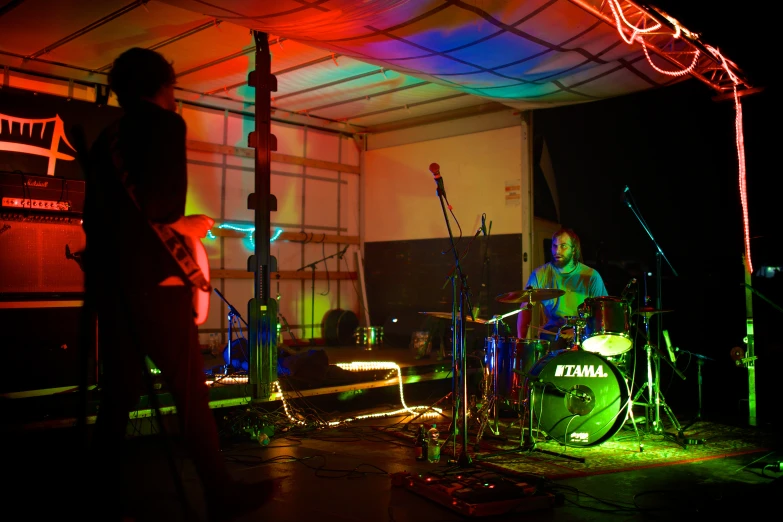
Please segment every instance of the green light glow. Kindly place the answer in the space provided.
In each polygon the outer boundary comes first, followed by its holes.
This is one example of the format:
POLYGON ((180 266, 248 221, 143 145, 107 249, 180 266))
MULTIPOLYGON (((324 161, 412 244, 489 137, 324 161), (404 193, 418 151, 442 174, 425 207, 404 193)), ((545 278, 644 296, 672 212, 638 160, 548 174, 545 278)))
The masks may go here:
POLYGON ((364 390, 360 389, 356 390, 348 391, 337 394, 337 399, 340 401, 346 401, 354 399, 357 396, 364 394, 364 390))

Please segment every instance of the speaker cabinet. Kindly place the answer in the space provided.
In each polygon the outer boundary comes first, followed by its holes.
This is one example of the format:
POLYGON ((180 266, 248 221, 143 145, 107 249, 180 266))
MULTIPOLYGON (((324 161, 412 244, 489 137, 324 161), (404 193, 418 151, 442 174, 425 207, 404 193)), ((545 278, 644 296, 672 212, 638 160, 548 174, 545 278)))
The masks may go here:
POLYGON ((78 254, 85 248, 86 238, 79 219, 55 216, 47 218, 10 219, 6 216, 0 216, 0 296, 15 295, 23 295, 27 298, 32 295, 75 294, 84 293, 84 275, 78 261, 78 254))
MULTIPOLYGON (((0 382, 0 393, 22 392, 79 386, 80 358, 82 346, 81 325, 82 301, 0 301, 0 329, 4 361, 4 377, 0 382)), ((97 351, 96 346, 85 346, 87 385, 97 383, 96 372, 97 351)), ((90 320, 88 326, 94 334, 97 325, 96 320, 90 320)))

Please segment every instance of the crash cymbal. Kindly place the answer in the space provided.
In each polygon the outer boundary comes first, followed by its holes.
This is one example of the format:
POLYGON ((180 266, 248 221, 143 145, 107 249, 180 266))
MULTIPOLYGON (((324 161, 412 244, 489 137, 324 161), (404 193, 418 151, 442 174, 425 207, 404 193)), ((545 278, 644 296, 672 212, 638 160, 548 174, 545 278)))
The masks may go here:
POLYGON ((648 318, 649 318, 656 314, 661 313, 666 313, 674 311, 670 309, 663 309, 659 310, 652 307, 643 307, 632 313, 648 318))
POLYGON ((541 288, 535 289, 531 288, 525 290, 506 293, 496 297, 496 301, 506 303, 516 303, 539 302, 545 300, 553 299, 561 296, 565 294, 564 290, 557 289, 541 288))
MULTIPOLYGON (((452 312, 419 312, 419 314, 423 314, 428 315, 435 317, 452 320, 452 312)), ((468 322, 474 322, 480 324, 484 324, 488 321, 477 317, 474 321, 469 315, 466 315, 465 320, 468 322)))

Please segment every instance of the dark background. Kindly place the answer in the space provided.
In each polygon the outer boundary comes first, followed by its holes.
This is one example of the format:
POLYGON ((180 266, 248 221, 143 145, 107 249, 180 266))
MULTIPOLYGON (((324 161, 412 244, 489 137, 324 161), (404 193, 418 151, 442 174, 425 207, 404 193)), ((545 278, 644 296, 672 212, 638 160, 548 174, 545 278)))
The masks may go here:
MULTIPOLYGON (((743 239, 733 101, 712 101, 717 93, 698 80, 690 79, 676 85, 602 101, 534 112, 534 132, 548 144, 558 185, 562 225, 574 228, 581 238, 587 263, 601 270, 610 293, 620 292, 628 278, 652 273, 640 279, 640 292, 656 301, 656 245, 641 222, 622 199, 626 185, 640 215, 671 265, 663 260, 661 306, 674 311, 658 316, 677 347, 714 358, 703 365, 704 413, 708 416, 746 415, 748 394, 747 370, 736 366, 730 356, 731 347, 744 347, 746 309, 742 261, 743 239)), ((764 90, 742 98, 752 257, 755 274, 763 266, 782 266, 778 209, 778 170, 773 144, 779 108, 777 86, 771 81, 774 69, 771 18, 755 9, 721 9, 707 2, 675 2, 667 0, 656 3, 739 66, 753 86, 764 90)), ((754 296, 752 303, 756 337, 758 414, 760 423, 776 422, 775 384, 781 360, 781 341, 775 327, 783 319, 783 315, 763 299, 754 296)), ((687 378, 683 382, 665 364, 661 373, 661 389, 676 413, 687 417, 697 408, 696 363, 681 355, 677 365, 687 378)), ((783 272, 772 278, 752 275, 752 286, 779 307, 783 305, 783 272)), ((644 362, 644 354, 639 345, 634 349, 640 364, 644 362)))

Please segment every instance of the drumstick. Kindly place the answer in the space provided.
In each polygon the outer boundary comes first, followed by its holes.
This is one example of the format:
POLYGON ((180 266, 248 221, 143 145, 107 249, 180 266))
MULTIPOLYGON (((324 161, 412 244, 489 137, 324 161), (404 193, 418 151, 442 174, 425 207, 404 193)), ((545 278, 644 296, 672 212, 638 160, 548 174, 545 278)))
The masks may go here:
POLYGON ((531 325, 531 327, 541 332, 553 335, 557 335, 557 332, 552 332, 544 329, 540 327, 538 327, 531 325))

